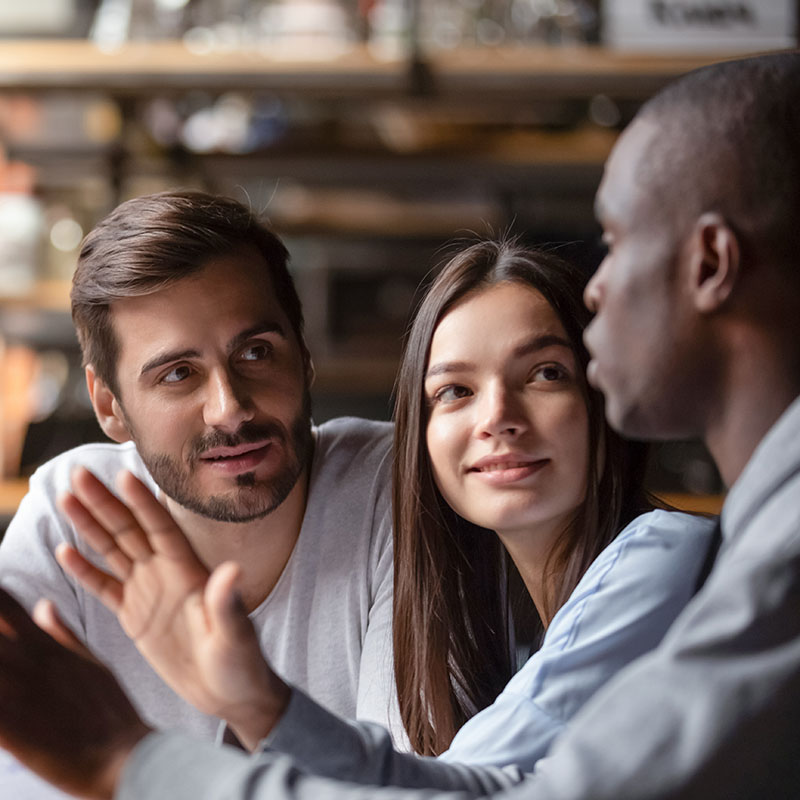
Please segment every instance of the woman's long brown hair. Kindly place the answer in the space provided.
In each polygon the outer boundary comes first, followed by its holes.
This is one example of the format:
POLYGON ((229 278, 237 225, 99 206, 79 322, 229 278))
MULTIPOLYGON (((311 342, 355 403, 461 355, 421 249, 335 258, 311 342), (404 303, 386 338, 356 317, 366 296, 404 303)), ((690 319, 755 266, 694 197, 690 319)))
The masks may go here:
MULTIPOLYGON (((507 573, 514 569, 496 535, 463 519, 446 504, 435 484, 426 445, 427 408, 423 388, 433 334, 441 318, 463 297, 504 281, 536 288, 557 312, 583 373, 589 360, 581 336, 590 316, 581 299, 587 276, 555 255, 523 247, 513 240, 477 242, 458 253, 445 265, 421 302, 410 330, 397 382, 395 414, 395 457, 393 469, 394 573, 394 666, 401 716, 414 751, 434 756, 446 750, 456 732, 466 720, 493 701, 511 677, 516 666, 506 585, 507 573)), ((546 623, 567 599, 593 560, 632 518, 653 506, 643 489, 645 447, 621 440, 605 423, 602 396, 582 381, 589 419, 589 452, 598 455, 587 460, 587 496, 568 529, 564 531, 545 565, 553 587, 546 610, 546 623)))

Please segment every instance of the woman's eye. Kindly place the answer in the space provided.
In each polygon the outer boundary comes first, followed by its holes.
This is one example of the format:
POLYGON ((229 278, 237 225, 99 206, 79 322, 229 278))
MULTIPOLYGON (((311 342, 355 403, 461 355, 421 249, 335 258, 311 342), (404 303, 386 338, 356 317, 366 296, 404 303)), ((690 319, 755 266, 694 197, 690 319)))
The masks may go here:
POLYGON ((455 402, 471 395, 473 393, 467 387, 459 385, 449 385, 442 388, 435 392, 433 396, 434 402, 447 404, 455 402))
POLYGON ((250 345, 240 351, 239 358, 243 361, 261 361, 268 358, 272 349, 268 343, 263 342, 250 345))
POLYGON ((161 383, 166 384, 175 384, 181 382, 190 376, 191 370, 187 365, 181 365, 175 367, 167 373, 161 378, 161 383))
POLYGON ((533 374, 533 379, 548 382, 554 382, 564 379, 567 375, 566 370, 562 367, 558 365, 546 365, 536 369, 533 374))

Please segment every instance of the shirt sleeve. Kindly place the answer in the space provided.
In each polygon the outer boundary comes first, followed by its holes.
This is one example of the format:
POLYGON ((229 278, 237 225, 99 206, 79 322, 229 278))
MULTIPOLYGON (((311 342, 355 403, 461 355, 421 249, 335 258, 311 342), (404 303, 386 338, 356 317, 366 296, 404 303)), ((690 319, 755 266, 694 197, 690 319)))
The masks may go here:
POLYGON ((45 598, 53 601, 65 623, 81 638, 85 638, 84 623, 75 584, 64 572, 55 558, 54 552, 59 543, 66 542, 75 545, 75 538, 72 529, 55 507, 56 488, 36 473, 31 479, 29 492, 25 495, 0 544, 0 584, 14 595, 29 612, 38 599, 45 598))
POLYGON ((147 736, 134 750, 125 767, 114 800, 193 800, 374 800, 378 797, 382 800, 469 800, 483 794, 470 791, 444 794, 424 789, 383 788, 378 790, 373 786, 359 786, 306 774, 287 756, 271 753, 263 753, 253 759, 232 748, 216 748, 206 743, 200 743, 174 733, 154 733, 147 736))
POLYGON ((703 563, 714 524, 713 520, 674 512, 658 511, 641 516, 622 531, 594 562, 563 607, 555 614, 541 645, 493 704, 463 725, 442 760, 489 766, 515 765, 529 773, 574 716, 597 691, 631 661, 655 648, 693 595, 697 574, 703 563))
POLYGON ((365 785, 454 790, 464 789, 479 795, 515 785, 523 779, 523 774, 515 765, 504 768, 446 763, 438 759, 397 752, 387 731, 379 725, 347 721, 331 713, 295 688, 287 710, 273 732, 262 743, 261 751, 290 755, 297 766, 305 772, 365 785))
POLYGON ((377 564, 372 571, 371 590, 372 603, 369 611, 367 628, 363 641, 359 668, 356 719, 380 724, 389 729, 395 747, 406 752, 411 749, 401 721, 395 688, 394 673, 392 631, 393 599, 393 551, 390 514, 388 508, 384 508, 378 527, 378 537, 377 564))

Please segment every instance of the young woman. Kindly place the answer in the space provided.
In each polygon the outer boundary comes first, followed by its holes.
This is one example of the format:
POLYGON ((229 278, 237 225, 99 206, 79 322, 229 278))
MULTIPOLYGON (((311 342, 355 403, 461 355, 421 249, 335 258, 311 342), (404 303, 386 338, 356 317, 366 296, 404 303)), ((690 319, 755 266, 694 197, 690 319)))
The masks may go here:
POLYGON ((581 303, 583 276, 559 259, 505 242, 482 242, 452 258, 434 282, 416 315, 398 380, 395 485, 395 580, 394 647, 400 709, 413 748, 428 755, 447 751, 437 760, 396 753, 385 731, 344 722, 280 681, 261 657, 251 627, 234 602, 235 567, 219 566, 203 590, 202 569, 166 512, 131 475, 119 487, 137 520, 97 482, 80 475, 65 510, 113 560, 121 549, 125 566, 115 577, 102 573, 73 551, 59 553, 61 562, 120 616, 136 614, 125 598, 155 593, 170 620, 185 615, 181 640, 136 642, 175 689, 226 720, 243 743, 289 753, 306 771, 363 783, 485 790, 514 783, 545 753, 560 730, 597 689, 627 663, 655 646, 693 593, 710 543, 711 521, 651 507, 641 487, 642 449, 621 441, 604 423, 601 399, 585 382, 586 355, 580 334, 589 316, 581 303), (506 586, 515 569, 539 617, 543 637, 536 651, 513 677, 515 649, 506 586), (186 579, 171 579, 169 569, 178 561, 186 579), (111 530, 125 531, 115 545, 111 530), (126 548, 122 538, 138 542, 126 548))
POLYGON ((583 274, 562 259, 509 242, 478 242, 453 257, 433 283, 414 318, 397 384, 394 485, 395 580, 394 617, 395 674, 403 723, 415 751, 429 756, 443 753, 465 721, 494 701, 517 669, 507 578, 518 572, 538 614, 542 647, 495 704, 462 732, 445 759, 531 767, 562 727, 596 689, 628 661, 652 648, 691 595, 711 526, 708 520, 654 509, 643 487, 645 447, 621 439, 605 424, 602 397, 585 382, 588 357, 581 334, 590 317, 582 301, 583 274))

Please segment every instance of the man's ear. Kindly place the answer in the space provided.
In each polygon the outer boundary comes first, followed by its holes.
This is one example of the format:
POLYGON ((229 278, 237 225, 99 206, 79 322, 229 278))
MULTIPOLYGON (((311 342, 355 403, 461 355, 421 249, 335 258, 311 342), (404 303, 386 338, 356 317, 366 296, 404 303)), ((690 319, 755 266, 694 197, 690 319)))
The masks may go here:
POLYGON ((697 220, 690 244, 690 287, 695 307, 700 313, 711 313, 719 309, 728 299, 739 277, 741 264, 739 243, 736 235, 721 215, 715 212, 706 212, 697 220))
POLYGON ((97 376, 92 365, 86 365, 85 374, 90 399, 97 419, 104 433, 112 440, 121 443, 131 439, 131 435, 125 422, 121 407, 113 393, 103 380, 97 376))

